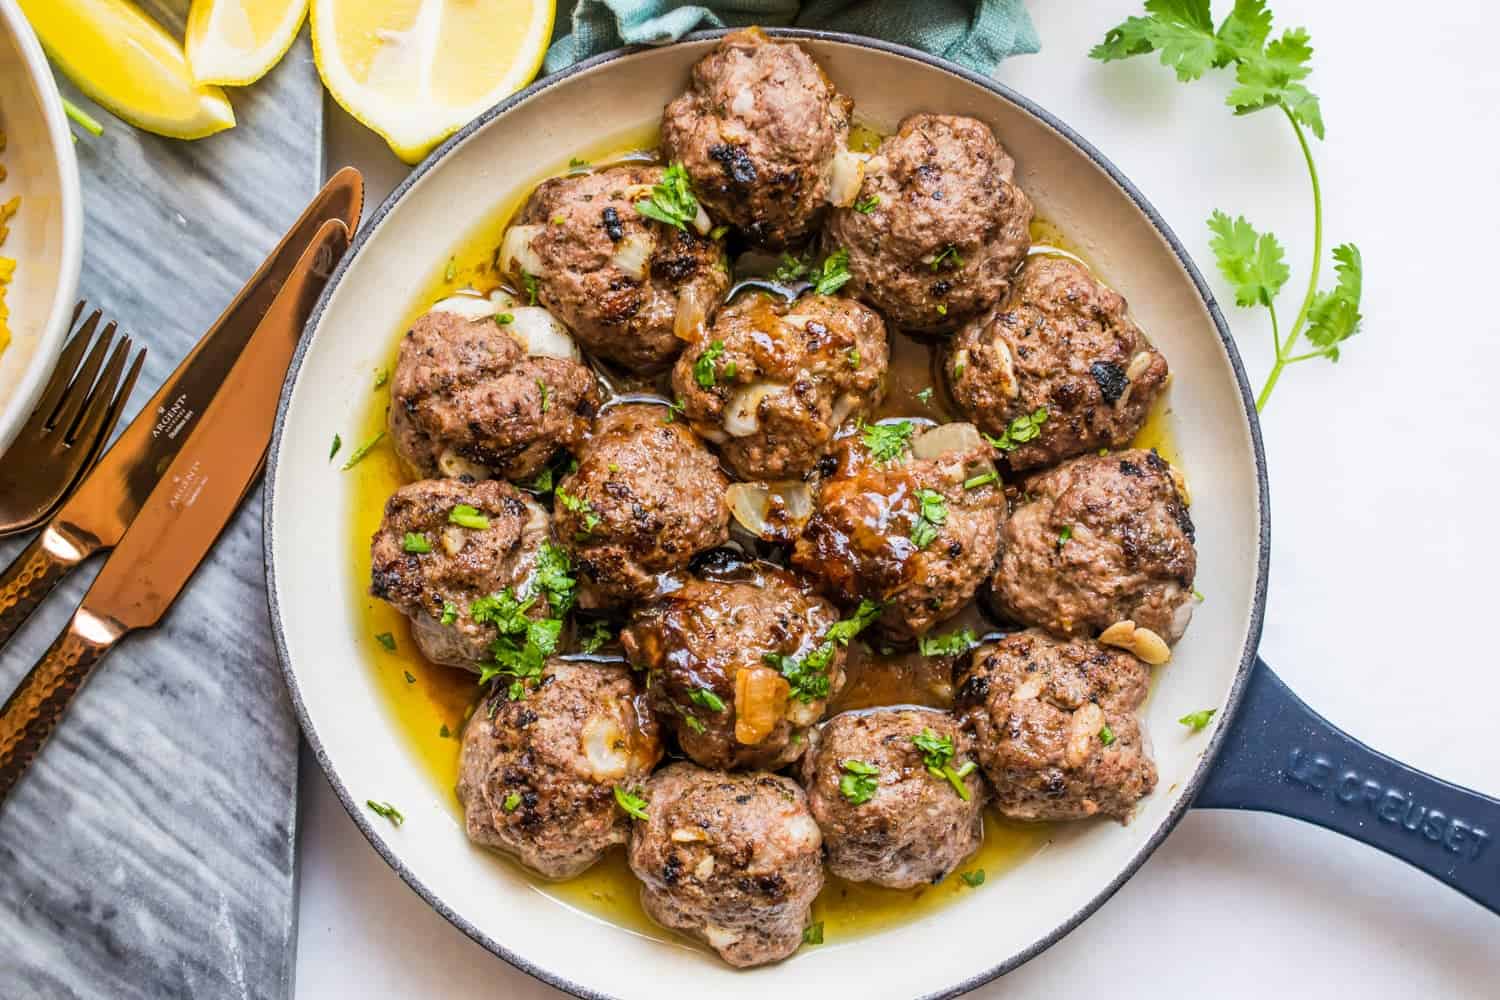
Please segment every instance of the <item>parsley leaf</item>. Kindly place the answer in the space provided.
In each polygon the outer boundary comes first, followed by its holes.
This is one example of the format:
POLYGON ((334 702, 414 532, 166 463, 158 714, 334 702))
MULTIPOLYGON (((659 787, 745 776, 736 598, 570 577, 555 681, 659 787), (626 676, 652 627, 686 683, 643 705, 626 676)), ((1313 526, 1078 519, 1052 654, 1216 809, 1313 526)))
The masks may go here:
POLYGON ((600 523, 601 519, 587 499, 569 493, 559 486, 554 490, 554 495, 558 502, 570 513, 580 515, 583 521, 583 528, 579 533, 579 537, 586 537, 591 534, 600 523))
POLYGON ((819 645, 803 657, 777 653, 768 653, 763 656, 764 661, 776 668, 789 683, 792 697, 803 702, 809 702, 829 696, 831 684, 826 670, 833 659, 838 645, 845 646, 879 616, 884 607, 879 603, 867 599, 861 601, 853 616, 835 623, 830 627, 819 645))
POLYGON ((971 888, 977 888, 985 883, 986 875, 984 868, 973 870, 960 873, 960 879, 967 886, 971 888))
POLYGON ((444 626, 451 625, 457 618, 459 614, 459 608, 453 601, 445 601, 439 621, 444 626))
POLYGON ((870 214, 879 206, 880 202, 879 196, 871 195, 866 198, 856 201, 853 207, 858 212, 862 214, 870 214))
POLYGON ((995 470, 991 469, 990 471, 974 476, 964 481, 963 486, 965 490, 972 490, 977 489, 992 483, 998 482, 999 476, 995 470))
POLYGON ((381 368, 375 372, 373 388, 377 390, 385 386, 389 380, 389 368, 381 368))
POLYGON ((925 406, 930 405, 932 400, 934 389, 930 386, 921 390, 915 394, 916 398, 925 406))
POLYGON ((1043 406, 1029 414, 1023 414, 1013 419, 1003 434, 998 437, 985 434, 985 439, 998 450, 1005 452, 1013 450, 1021 444, 1035 439, 1041 433, 1041 427, 1048 418, 1048 408, 1043 406))
POLYGON ((873 765, 856 759, 842 761, 841 768, 845 773, 840 776, 839 787, 840 792, 851 804, 860 805, 870 800, 878 790, 880 770, 873 765))
POLYGON ((674 162, 665 171, 660 181, 653 186, 651 196, 644 200, 635 202, 635 209, 641 215, 686 231, 687 224, 697 219, 699 204, 691 189, 689 177, 682 163, 674 162))
POLYGON ((1332 250, 1338 279, 1334 290, 1320 293, 1313 298, 1308 311, 1307 339, 1322 355, 1335 362, 1339 360, 1339 344, 1357 333, 1363 318, 1359 310, 1362 287, 1362 258, 1356 246, 1345 243, 1332 250))
POLYGON ((1179 719, 1179 723, 1190 728, 1194 732, 1199 732, 1208 725, 1218 710, 1211 708, 1187 714, 1179 719))
POLYGON ((907 449, 915 429, 914 423, 909 420, 902 420, 887 423, 861 426, 863 442, 877 461, 888 463, 903 455, 907 449))
POLYGON ((1270 306, 1290 276, 1279 241, 1270 233, 1261 234, 1243 217, 1232 220, 1225 213, 1216 210, 1209 219, 1208 227, 1216 235, 1210 244, 1220 271, 1235 289, 1236 303, 1243 307, 1258 305, 1270 306))
POLYGON ((695 704, 716 713, 722 713, 725 709, 725 703, 715 692, 707 688, 697 688, 690 693, 689 698, 695 704))
POLYGON ((377 802, 373 800, 367 800, 366 806, 377 814, 388 819, 397 827, 401 826, 404 822, 404 817, 398 809, 387 802, 377 802))
POLYGON ((921 637, 918 641, 919 650, 923 656, 953 656, 960 655, 979 644, 975 634, 971 629, 963 629, 944 636, 921 637))
POLYGON ((1200 78, 1207 69, 1224 65, 1223 49, 1214 32, 1208 0, 1146 0, 1146 17, 1131 17, 1106 33, 1105 39, 1089 53, 1090 57, 1102 61, 1113 61, 1160 50, 1162 64, 1175 70, 1179 81, 1186 82, 1200 78))
POLYGON ((503 799, 502 808, 507 812, 513 812, 522 803, 522 795, 518 792, 512 791, 503 799))
POLYGON ((616 785, 613 790, 614 798, 621 809, 630 817, 640 820, 645 820, 649 818, 647 810, 648 800, 620 785, 616 785))
POLYGON ((931 269, 935 272, 941 268, 956 269, 963 268, 965 261, 954 244, 947 244, 935 255, 931 263, 931 269))
POLYGON ((385 438, 386 433, 383 429, 354 450, 340 469, 348 470, 358 463, 385 438))
POLYGON ((948 781, 960 798, 968 802, 972 795, 962 780, 976 768, 972 760, 955 769, 951 763, 956 751, 953 740, 948 737, 941 736, 929 727, 911 739, 922 755, 924 764, 931 775, 948 781))
POLYGON ((1057 536, 1057 549, 1060 551, 1073 536, 1073 529, 1072 525, 1064 525, 1057 536))
POLYGON ((490 524, 489 519, 473 506, 465 504, 457 504, 449 513, 449 522, 459 526, 473 530, 484 530, 489 528, 490 524))
POLYGON ((946 523, 948 516, 946 499, 942 493, 924 488, 916 490, 916 497, 919 503, 919 514, 911 530, 910 538, 919 549, 924 548, 937 538, 942 525, 946 523))
POLYGON ((821 920, 808 925, 804 930, 802 936, 802 943, 808 945, 819 945, 824 943, 824 924, 821 920))
POLYGON ((574 603, 576 580, 570 575, 572 571, 572 560, 568 551, 548 540, 540 547, 532 573, 523 588, 523 595, 527 597, 540 594, 546 597, 551 615, 557 618, 565 616, 574 603))
POLYGON ((384 648, 389 652, 395 652, 397 648, 397 643, 392 633, 388 632, 385 632, 375 635, 375 638, 380 644, 384 648))
POLYGON ((772 275, 773 280, 781 284, 793 284, 807 279, 812 270, 812 265, 808 259, 801 259, 794 257, 789 253, 783 252, 779 263, 772 275))
POLYGON ((848 269, 849 255, 848 250, 841 248, 828 256, 822 263, 820 272, 814 286, 815 293, 819 295, 832 295, 853 277, 848 269))
POLYGON ((406 532, 403 541, 403 550, 408 553, 417 554, 426 554, 431 552, 431 545, 423 534, 411 532, 406 532))
POLYGON ((532 274, 523 272, 522 276, 524 289, 526 293, 529 305, 533 306, 537 305, 539 296, 539 282, 537 276, 532 274))
POLYGON ((328 461, 331 461, 342 447, 342 443, 341 436, 336 433, 333 438, 328 456, 328 461))
POLYGON ((1102 744, 1106 747, 1112 745, 1116 739, 1115 733, 1109 725, 1105 723, 1099 731, 1098 736, 1102 744))
POLYGON ((589 630, 584 636, 580 644, 581 649, 584 653, 593 654, 613 639, 613 634, 608 623, 601 620, 596 620, 589 624, 589 630))
POLYGON ((715 369, 717 359, 725 352, 725 343, 721 340, 714 340, 693 364, 693 371, 695 379, 700 386, 706 388, 714 387, 717 383, 715 369))

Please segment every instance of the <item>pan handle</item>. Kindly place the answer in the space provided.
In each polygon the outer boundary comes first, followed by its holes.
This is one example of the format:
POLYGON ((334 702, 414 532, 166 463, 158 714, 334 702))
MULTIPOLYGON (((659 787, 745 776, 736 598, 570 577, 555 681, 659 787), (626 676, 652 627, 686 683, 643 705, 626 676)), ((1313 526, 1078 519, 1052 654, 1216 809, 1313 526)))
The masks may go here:
POLYGON ((1256 660, 1243 701, 1227 732, 1221 751, 1193 805, 1202 808, 1247 809, 1277 813, 1311 822, 1385 851, 1430 874, 1494 912, 1500 912, 1500 800, 1446 782, 1380 754, 1332 725, 1301 701, 1262 660, 1256 660))

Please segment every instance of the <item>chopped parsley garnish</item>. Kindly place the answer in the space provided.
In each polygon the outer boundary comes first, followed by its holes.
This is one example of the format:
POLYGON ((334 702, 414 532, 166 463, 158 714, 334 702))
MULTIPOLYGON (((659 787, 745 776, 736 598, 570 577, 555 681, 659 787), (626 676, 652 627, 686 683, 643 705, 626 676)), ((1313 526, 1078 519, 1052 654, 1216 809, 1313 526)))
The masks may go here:
POLYGON ((848 271, 849 255, 847 249, 840 249, 826 257, 821 266, 821 270, 815 282, 814 289, 815 293, 821 295, 831 295, 852 279, 852 274, 848 271))
POLYGON ((418 554, 426 554, 431 552, 431 546, 424 535, 412 532, 406 532, 403 541, 404 552, 418 554))
POLYGON ((452 734, 446 723, 440 725, 439 737, 445 739, 451 738, 452 734))
POLYGON ((540 413, 547 413, 550 408, 550 390, 546 383, 539 378, 536 382, 540 395, 540 413))
POLYGON ((1206 599, 1205 595, 1195 588, 1192 592, 1193 597, 1197 603, 1203 603, 1206 599))
POLYGON ((539 290, 539 285, 537 277, 529 273, 523 273, 522 278, 529 305, 534 306, 538 304, 539 290))
POLYGON ((861 356, 858 348, 851 348, 847 353, 847 359, 851 367, 857 370, 861 365, 861 356))
POLYGON ((973 762, 967 762, 957 769, 950 764, 956 752, 951 738, 940 736, 929 727, 913 738, 913 742, 922 754, 924 764, 931 775, 948 781, 963 801, 969 801, 972 795, 962 780, 976 768, 973 762))
POLYGON ((1115 733, 1108 724, 1104 724, 1099 731, 1098 736, 1102 744, 1107 747, 1113 744, 1116 739, 1115 733))
POLYGON ((986 875, 985 870, 983 868, 960 873, 960 878, 963 883, 971 888, 977 888, 985 883, 986 875))
POLYGON ((768 653, 763 656, 764 661, 776 668, 789 683, 792 697, 805 703, 829 696, 830 686, 827 669, 835 654, 837 645, 845 646, 880 615, 883 605, 867 599, 861 601, 853 616, 835 623, 829 629, 820 645, 800 659, 786 654, 768 653))
POLYGON ((932 400, 934 390, 930 386, 921 390, 915 394, 916 398, 925 406, 930 405, 932 400))
POLYGON ((646 799, 626 789, 622 786, 616 785, 613 791, 616 802, 625 813, 635 819, 644 820, 648 819, 647 807, 649 803, 646 799))
POLYGON ((1034 439, 1040 434, 1041 427, 1048 419, 1048 409, 1044 406, 1028 414, 1024 414, 1012 420, 1004 433, 998 437, 984 435, 987 441, 998 450, 1006 452, 1013 450, 1021 444, 1034 439))
POLYGON ((695 362, 693 366, 693 371, 695 379, 699 385, 705 388, 714 387, 717 383, 715 369, 717 359, 725 352, 725 343, 721 340, 714 340, 695 362))
POLYGON ((588 537, 601 522, 601 519, 594 510, 588 500, 570 493, 559 487, 555 491, 555 498, 568 512, 582 516, 583 530, 579 533, 581 537, 588 537))
POLYGON ((675 398, 667 403, 667 414, 662 423, 672 423, 677 415, 685 414, 685 408, 683 403, 680 398, 675 398))
POLYGON ((522 799, 522 795, 518 792, 513 791, 504 798, 502 805, 505 812, 513 812, 520 806, 522 799))
POLYGON ((555 473, 554 468, 549 466, 541 471, 526 488, 540 495, 544 495, 553 491, 555 473))
POLYGON ((690 713, 684 713, 683 718, 684 724, 693 732, 700 735, 707 731, 700 720, 690 713))
POLYGON ((613 639, 613 634, 608 624, 600 619, 589 624, 589 631, 581 638, 580 647, 583 652, 591 654, 596 652, 613 639))
POLYGON ((389 380, 389 368, 381 368, 375 372, 373 388, 377 390, 381 388, 387 384, 389 380))
POLYGON ((985 473, 967 479, 963 484, 965 490, 973 490, 998 481, 999 477, 996 471, 992 470, 985 473))
POLYGON ((464 504, 458 504, 451 510, 448 518, 449 522, 468 529, 479 530, 489 529, 489 519, 472 506, 464 504))
POLYGON ((445 600, 439 623, 445 626, 450 625, 457 619, 460 610, 454 602, 445 600))
POLYGON ((572 575, 572 560, 567 550, 547 540, 540 548, 534 568, 523 589, 524 596, 533 597, 540 593, 547 599, 552 617, 561 618, 572 608, 575 594, 576 581, 572 575))
POLYGON ((377 802, 373 800, 367 800, 366 806, 377 814, 389 820, 398 827, 404 823, 404 817, 400 811, 387 802, 377 802))
POLYGON ((501 676, 513 678, 507 693, 511 701, 524 699, 527 682, 541 678, 546 659, 556 651, 562 631, 564 618, 573 605, 576 582, 571 575, 571 561, 566 550, 548 541, 542 546, 531 574, 518 597, 509 588, 469 603, 469 615, 477 624, 494 626, 499 634, 490 647, 492 662, 483 665, 479 682, 483 686, 501 676), (540 597, 547 600, 548 617, 536 618, 529 615, 540 597))
POLYGON ((407 684, 414 684, 416 680, 415 676, 408 671, 403 671, 403 675, 407 684))
POLYGON ((943 267, 956 270, 963 267, 965 263, 956 246, 948 243, 934 258, 931 265, 933 272, 943 267))
POLYGON ((910 537, 913 543, 920 549, 924 548, 937 538, 940 528, 947 521, 948 513, 945 497, 939 492, 924 488, 917 490, 916 496, 920 506, 919 514, 911 530, 910 537))
POLYGON ((398 646, 392 633, 388 632, 384 632, 379 634, 375 635, 375 639, 389 652, 394 652, 398 646))
POLYGON ((685 230, 688 224, 696 219, 699 209, 698 202, 692 191, 686 170, 680 162, 674 162, 666 169, 660 182, 653 186, 650 198, 635 202, 635 209, 642 216, 685 230))
POLYGON ((913 422, 908 420, 887 423, 861 426, 863 442, 878 462, 891 462, 905 453, 915 429, 913 422))
POLYGON ((1060 551, 1073 536, 1073 530, 1071 525, 1065 525, 1059 532, 1057 539, 1057 547, 1060 551))
POLYGON ((773 280, 781 284, 792 284, 807 279, 813 269, 809 260, 796 258, 783 251, 780 262, 772 275, 773 280))
POLYGON ((824 922, 818 921, 805 926, 802 936, 802 943, 808 945, 819 945, 824 943, 824 922))
POLYGON ((946 304, 942 303, 938 303, 936 307, 936 312, 941 316, 946 316, 948 311, 946 304))
POLYGON ((587 171, 591 165, 588 161, 575 157, 570 159, 568 166, 570 172, 580 172, 587 171))
POLYGON ((862 214, 871 214, 880 203, 879 196, 871 195, 866 198, 856 201, 853 207, 862 214))
POLYGON ((840 776, 839 789, 842 795, 852 804, 859 805, 869 801, 878 789, 879 769, 873 765, 856 759, 842 761, 841 768, 845 773, 840 776))
POLYGON ((921 637, 918 641, 919 651, 926 656, 953 656, 962 654, 978 644, 975 633, 969 629, 963 629, 944 636, 921 637))
POLYGON ((708 688, 697 688, 690 693, 690 699, 694 704, 719 714, 725 710, 725 704, 717 694, 708 688))
POLYGON ((342 447, 342 443, 341 436, 336 433, 333 437, 327 461, 331 461, 342 447))
POLYGON ((496 314, 492 317, 495 323, 502 326, 509 325, 514 322, 514 314, 507 312, 496 314))
POLYGON ((1179 723, 1190 728, 1194 732, 1199 732, 1209 724, 1217 710, 1210 708, 1187 714, 1179 719, 1179 723))
POLYGON ((445 268, 444 277, 445 281, 451 283, 456 279, 457 273, 456 259, 451 256, 445 268))
POLYGON ((730 228, 727 224, 720 224, 712 228, 709 235, 711 239, 717 241, 722 239, 728 232, 730 228))
POLYGON ((385 438, 386 433, 383 429, 354 450, 341 468, 347 471, 359 462, 385 438))

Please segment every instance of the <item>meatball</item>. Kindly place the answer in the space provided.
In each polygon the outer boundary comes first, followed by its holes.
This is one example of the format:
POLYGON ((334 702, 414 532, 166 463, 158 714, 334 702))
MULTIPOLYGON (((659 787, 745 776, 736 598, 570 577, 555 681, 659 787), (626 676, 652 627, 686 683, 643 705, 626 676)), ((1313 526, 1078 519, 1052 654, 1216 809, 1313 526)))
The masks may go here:
POLYGON ((810 230, 827 198, 834 157, 846 149, 853 103, 841 94, 803 48, 795 43, 769 40, 757 27, 730 33, 692 69, 690 90, 666 106, 661 127, 663 149, 668 158, 684 163, 697 193, 717 217, 738 225, 754 241, 779 247, 810 230))
POLYGON ((1044 408, 1047 416, 1035 438, 1017 444, 1008 452, 1011 468, 1022 469, 1045 465, 1105 447, 1126 447, 1145 422, 1151 406, 1166 385, 1169 366, 1127 314, 1126 302, 1119 294, 1096 281, 1081 264, 1061 256, 1032 256, 1023 266, 1007 301, 966 324, 950 342, 944 368, 955 403, 983 432, 1002 437, 1014 420, 1044 408))
POLYGON ((1170 466, 1154 452, 1131 450, 1081 457, 1030 477, 1023 483, 1024 495, 1005 526, 1003 554, 991 584, 999 611, 1018 623, 1043 627, 1059 635, 1094 635, 1121 621, 1130 621, 1172 643, 1182 636, 1191 617, 1196 558, 1193 523, 1170 466))
POLYGON ((1148 667, 1129 653, 1085 639, 1061 640, 1035 630, 1008 635, 997 643, 976 648, 957 688, 955 712, 973 736, 975 752, 994 792, 994 805, 1002 815, 1019 820, 1073 820, 1101 813, 1127 822, 1135 803, 1153 790, 1158 776, 1136 713, 1148 694, 1148 667))
POLYGON ((656 773, 645 788, 648 819, 633 823, 628 851, 629 866, 642 883, 641 899, 646 912, 658 923, 703 940, 732 966, 745 967, 775 962, 798 950, 813 902, 823 885, 821 836, 801 788, 790 779, 762 772, 729 773, 705 770, 689 763, 675 763, 656 773))
POLYGON ((492 480, 475 483, 448 479, 419 481, 402 487, 387 501, 382 522, 371 543, 371 594, 391 604, 410 619, 412 634, 424 656, 435 663, 475 669, 490 658, 490 646, 498 637, 497 627, 490 620, 477 621, 470 608, 474 601, 509 590, 516 595, 537 593, 527 613, 538 618, 566 612, 566 608, 551 608, 548 593, 532 585, 538 564, 566 557, 549 542, 549 516, 544 508, 508 483, 492 480))
POLYGON ((684 569, 695 553, 723 543, 728 537, 727 480, 710 452, 685 424, 671 419, 671 411, 662 406, 636 403, 608 408, 597 422, 592 436, 579 450, 577 467, 557 483, 555 513, 557 534, 574 548, 580 583, 580 605, 590 608, 611 607, 655 594, 658 575, 684 569))
POLYGON ((1006 502, 985 443, 971 425, 952 425, 925 432, 908 455, 906 443, 915 425, 905 421, 866 428, 860 436, 844 438, 835 452, 838 467, 823 483, 814 514, 795 543, 792 562, 823 582, 827 591, 848 602, 865 598, 883 604, 882 630, 896 638, 919 637, 959 610, 993 569, 1006 502))
POLYGON ((458 476, 528 479, 540 472, 561 448, 572 448, 582 439, 601 402, 594 374, 582 363, 566 331, 543 309, 519 306, 502 293, 494 297, 458 296, 445 300, 417 319, 402 341, 393 378, 389 428, 396 452, 417 477, 458 476))
POLYGON ((899 889, 939 882, 980 847, 983 835, 982 816, 985 790, 971 753, 970 739, 949 713, 919 708, 883 708, 837 715, 819 729, 801 767, 811 811, 822 832, 829 871, 837 877, 899 889))
POLYGON ((673 371, 673 387, 695 429, 718 445, 725 464, 740 478, 752 480, 799 479, 830 449, 835 431, 847 420, 864 418, 879 403, 889 358, 884 323, 874 311, 850 299, 808 294, 793 303, 767 293, 751 293, 720 311, 709 333, 684 352, 673 371))
POLYGON ((894 325, 917 330, 947 330, 1004 298, 1010 287, 1011 275, 1029 250, 1032 207, 1024 193, 1012 183, 1014 163, 984 123, 965 117, 917 113, 902 122, 897 133, 886 138, 869 162, 854 207, 834 209, 826 233, 832 245, 847 251, 852 291, 880 310, 894 325))
POLYGON ((637 373, 666 369, 684 344, 673 332, 679 324, 688 332, 705 317, 728 289, 729 275, 721 245, 707 237, 707 227, 679 227, 650 219, 635 209, 663 179, 666 171, 657 166, 631 165, 549 179, 537 188, 501 246, 501 268, 533 282, 538 300, 572 329, 584 348, 637 373), (691 306, 678 316, 683 302, 691 306))
POLYGON ((829 643, 827 664, 805 675, 794 673, 795 687, 769 663, 787 658, 803 664, 823 642, 839 615, 830 603, 814 594, 791 572, 760 562, 720 579, 690 579, 680 588, 636 609, 631 624, 622 632, 621 641, 634 667, 649 671, 648 693, 657 715, 674 728, 684 753, 707 768, 777 768, 795 760, 804 751, 807 728, 823 716, 827 701, 843 687, 846 650, 837 642, 829 643))
POLYGON ((630 787, 646 777, 662 755, 655 723, 641 700, 630 671, 622 664, 573 662, 555 658, 548 661, 540 681, 523 700, 512 701, 500 690, 479 705, 463 730, 457 793, 464 810, 466 833, 473 842, 501 850, 544 877, 562 879, 576 876, 599 860, 608 848, 628 840, 627 821, 616 805, 614 787, 630 787))

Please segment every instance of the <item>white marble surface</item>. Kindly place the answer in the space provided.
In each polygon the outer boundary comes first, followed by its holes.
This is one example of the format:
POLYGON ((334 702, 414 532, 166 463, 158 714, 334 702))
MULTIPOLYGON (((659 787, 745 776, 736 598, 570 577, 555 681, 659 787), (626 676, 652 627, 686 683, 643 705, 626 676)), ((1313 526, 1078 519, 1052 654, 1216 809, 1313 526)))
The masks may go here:
MULTIPOLYGON (((1365 327, 1338 365, 1302 364, 1285 376, 1263 420, 1272 477, 1274 557, 1263 654, 1293 688, 1335 722, 1395 757, 1490 794, 1500 794, 1500 671, 1484 630, 1490 619, 1500 539, 1493 528, 1499 451, 1492 414, 1499 319, 1482 303, 1493 280, 1493 237, 1500 228, 1500 65, 1491 58, 1500 8, 1479 0, 1459 0, 1395 18, 1360 0, 1273 0, 1281 25, 1306 25, 1317 48, 1312 88, 1322 96, 1329 140, 1317 147, 1331 243, 1353 238, 1365 253, 1365 327)), ((1169 992, 1226 998, 1311 995, 1495 997, 1500 981, 1500 920, 1397 861, 1323 831, 1269 815, 1195 813, 1103 909, 1058 946, 975 996, 1159 996, 1169 992)), ((1235 120, 1222 105, 1225 78, 1184 86, 1148 60, 1103 67, 1083 57, 1104 30, 1140 7, 1136 0, 1031 0, 1045 50, 1003 66, 997 76, 1057 113, 1102 149, 1149 195, 1204 268, 1212 270, 1204 219, 1216 206, 1275 230, 1288 246, 1294 274, 1285 296, 1299 297, 1312 235, 1305 171, 1286 123, 1270 114, 1235 120)), ((555 998, 556 993, 489 956, 431 911, 371 851, 304 753, 303 756, 298 996, 555 998)), ((330 113, 330 165, 353 161, 368 171, 374 198, 402 174, 400 165, 335 110, 330 113)), ((1260 314, 1239 310, 1217 275, 1214 284, 1256 383, 1270 367, 1270 331, 1260 314)))

